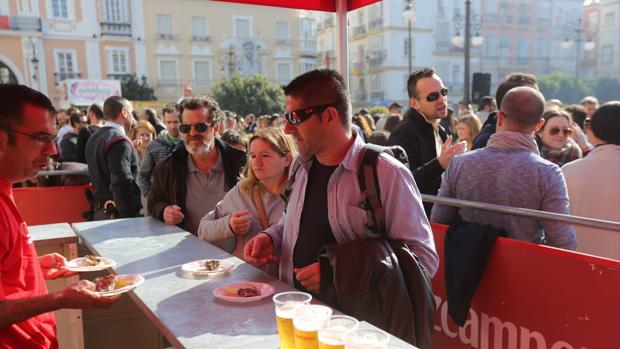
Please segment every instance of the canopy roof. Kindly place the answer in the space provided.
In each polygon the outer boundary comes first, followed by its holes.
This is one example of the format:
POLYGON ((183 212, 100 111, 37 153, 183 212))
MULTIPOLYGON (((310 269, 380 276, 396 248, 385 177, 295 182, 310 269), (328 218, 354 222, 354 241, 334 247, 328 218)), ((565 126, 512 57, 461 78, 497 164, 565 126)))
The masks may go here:
MULTIPOLYGON (((336 0, 217 0, 217 1, 238 3, 254 5, 258 5, 279 7, 329 12, 336 12, 336 0)), ((379 1, 381 0, 347 0, 347 10, 350 11, 360 8, 379 1)))

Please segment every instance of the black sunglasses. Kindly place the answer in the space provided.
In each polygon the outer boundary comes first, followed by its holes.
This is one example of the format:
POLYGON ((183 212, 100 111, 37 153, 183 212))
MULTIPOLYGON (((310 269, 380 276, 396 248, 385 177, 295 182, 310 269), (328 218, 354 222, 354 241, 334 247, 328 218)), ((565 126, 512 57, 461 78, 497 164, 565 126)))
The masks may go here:
POLYGON ((316 106, 310 107, 295 111, 289 112, 285 112, 284 115, 287 121, 292 125, 296 125, 300 124, 308 119, 315 114, 319 114, 326 110, 329 107, 333 106, 337 102, 333 102, 333 103, 316 106))
POLYGON ((179 125, 179 130, 180 132, 185 134, 190 132, 192 127, 193 126, 197 132, 201 133, 205 132, 216 123, 212 122, 213 123, 206 123, 202 122, 204 123, 189 124, 183 123, 179 125))
POLYGON ((439 99, 440 94, 445 97, 448 93, 448 89, 447 88, 443 88, 439 91, 436 91, 431 93, 426 96, 426 100, 429 102, 431 102, 435 101, 439 99))
POLYGON ((573 130, 567 127, 560 129, 562 128, 556 127, 552 127, 551 129, 550 127, 549 134, 551 136, 555 136, 562 132, 565 137, 567 137, 572 136, 573 132, 573 130))

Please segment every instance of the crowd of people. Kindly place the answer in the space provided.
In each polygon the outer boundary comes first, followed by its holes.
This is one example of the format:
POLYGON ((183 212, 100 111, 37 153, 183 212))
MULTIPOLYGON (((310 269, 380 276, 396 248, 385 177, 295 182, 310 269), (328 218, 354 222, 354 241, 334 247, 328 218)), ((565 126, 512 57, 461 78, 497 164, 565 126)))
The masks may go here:
POLYGON ((382 228, 388 238, 405 242, 428 277, 434 276, 439 263, 429 222, 452 224, 460 219, 504 229, 510 238, 574 250, 579 242, 574 225, 422 202, 420 193, 495 204, 619 221, 620 102, 614 100, 599 107, 595 97, 586 97, 580 105, 563 105, 558 101, 545 101, 532 74, 512 73, 500 83, 495 96, 483 98, 477 112, 461 103, 455 116, 448 104, 449 92, 434 68, 424 68, 413 73, 408 80, 409 108, 396 103, 390 104, 388 115, 372 115, 365 109, 352 113, 350 94, 341 75, 333 70, 314 70, 297 77, 285 87, 285 108, 280 114, 239 116, 222 109, 212 97, 188 95, 159 112, 150 108, 136 112, 129 100, 117 95, 87 108, 85 114, 76 108, 55 111, 47 96, 21 85, 0 85, 0 103, 6 107, 0 110, 0 223, 2 234, 0 241, 0 343, 7 341, 14 347, 54 347, 53 319, 48 312, 60 308, 106 307, 117 299, 100 297, 86 280, 49 296, 42 278, 66 276, 65 259, 59 255, 37 257, 12 195, 12 186, 36 175, 53 156, 60 162, 81 162, 87 165, 94 192, 94 220, 149 216, 185 230, 259 267, 301 290, 320 294, 321 270, 317 259, 323 247, 373 237, 366 198, 358 183, 358 167, 368 143, 402 147, 408 158, 408 166, 382 152, 375 167, 383 218, 382 228), (605 200, 605 207, 596 206, 596 200, 605 200))

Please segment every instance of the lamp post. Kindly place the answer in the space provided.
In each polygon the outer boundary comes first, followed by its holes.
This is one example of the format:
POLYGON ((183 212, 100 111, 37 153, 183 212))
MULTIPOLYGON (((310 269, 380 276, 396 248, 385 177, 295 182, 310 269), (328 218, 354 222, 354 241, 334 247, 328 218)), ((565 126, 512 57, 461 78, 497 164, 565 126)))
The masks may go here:
POLYGON ((403 18, 407 21, 408 25, 408 70, 410 76, 412 73, 412 23, 415 19, 415 15, 411 1, 410 0, 407 4, 403 13, 403 18))
MULTIPOLYGON (((574 36, 576 55, 575 80, 575 84, 577 84, 579 78, 581 45, 582 39, 582 35, 585 34, 586 40, 583 46, 585 51, 591 51, 595 49, 595 43, 591 40, 591 36, 594 34, 594 30, 584 30, 583 31, 581 17, 575 22, 568 22, 564 24, 564 32, 568 35, 572 33, 574 36)), ((571 48, 573 44, 573 40, 572 40, 567 36, 562 43, 562 48, 567 49, 571 48)))
POLYGON ((454 16, 453 21, 456 28, 456 35, 453 37, 452 42, 455 46, 459 47, 463 46, 464 50, 464 96, 463 100, 466 106, 470 103, 470 75, 471 45, 478 46, 482 45, 484 38, 479 34, 480 26, 480 20, 478 14, 471 14, 471 0, 465 0, 465 14, 464 18, 458 11, 454 16), (476 35, 472 37, 471 34, 471 28, 473 25, 476 29, 476 35), (464 20, 464 38, 460 34, 460 30, 464 20))

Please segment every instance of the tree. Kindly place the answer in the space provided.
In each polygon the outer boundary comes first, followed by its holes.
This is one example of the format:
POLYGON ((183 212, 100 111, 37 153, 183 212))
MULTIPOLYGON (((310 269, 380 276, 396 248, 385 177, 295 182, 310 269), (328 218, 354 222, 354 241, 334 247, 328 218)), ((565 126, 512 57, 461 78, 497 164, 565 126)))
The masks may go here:
POLYGON ((387 107, 383 106, 375 106, 371 108, 370 107, 369 113, 372 115, 382 114, 386 116, 389 114, 389 111, 387 107))
POLYGON ((253 114, 257 115, 279 113, 283 111, 284 101, 285 100, 283 91, 281 87, 269 83, 265 76, 242 77, 236 76, 230 79, 223 79, 213 86, 212 91, 212 95, 218 102, 221 108, 225 110, 230 110, 240 115, 253 114))
POLYGON ((620 93, 620 87, 617 79, 605 78, 587 78, 576 80, 574 78, 562 73, 555 73, 539 79, 539 86, 541 91, 547 100, 552 99, 558 99, 565 104, 578 103, 583 97, 591 95, 596 97, 602 102, 617 99, 620 93))
POLYGON ((140 101, 157 100, 154 94, 154 89, 148 86, 145 76, 140 83, 134 74, 130 76, 124 77, 121 81, 121 86, 123 97, 129 100, 140 101))

